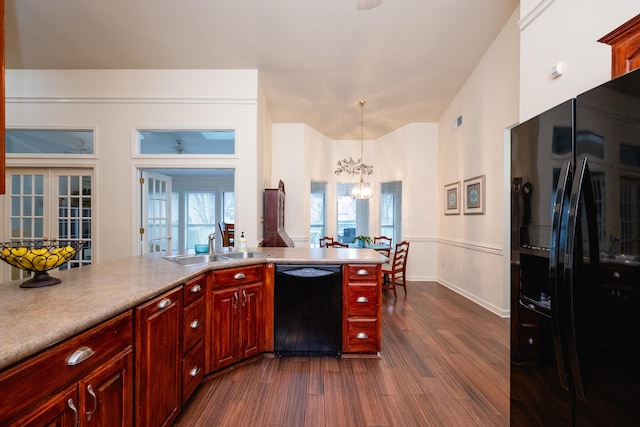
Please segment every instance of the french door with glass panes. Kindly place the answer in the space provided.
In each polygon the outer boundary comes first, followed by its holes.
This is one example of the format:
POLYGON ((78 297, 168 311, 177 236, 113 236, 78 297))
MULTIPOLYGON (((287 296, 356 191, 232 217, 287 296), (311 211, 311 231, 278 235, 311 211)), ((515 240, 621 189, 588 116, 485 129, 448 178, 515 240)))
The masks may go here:
POLYGON ((140 253, 145 253, 164 252, 172 248, 171 242, 172 238, 171 215, 171 200, 172 190, 171 186, 172 182, 171 177, 147 171, 142 171, 140 176, 141 192, 141 212, 142 216, 141 221, 141 249, 140 253))
MULTIPOLYGON (((84 241, 81 251, 59 269, 73 268, 90 264, 92 259, 93 228, 92 213, 93 202, 92 197, 93 170, 89 169, 43 168, 33 169, 7 168, 7 199, 5 205, 4 240, 17 241, 30 241, 44 239, 58 239, 68 241, 84 241)), ((0 267, 2 280, 15 280, 28 277, 32 274, 3 263, 0 267)))

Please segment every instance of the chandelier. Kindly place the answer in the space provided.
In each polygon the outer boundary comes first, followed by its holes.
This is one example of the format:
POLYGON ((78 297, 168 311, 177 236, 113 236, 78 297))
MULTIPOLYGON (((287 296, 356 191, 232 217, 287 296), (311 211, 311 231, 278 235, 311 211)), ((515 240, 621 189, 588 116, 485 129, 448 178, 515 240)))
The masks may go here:
POLYGON ((342 159, 337 162, 337 168, 334 173, 337 175, 341 175, 342 173, 346 173, 352 176, 360 175, 359 183, 353 187, 351 196, 356 199, 369 199, 373 195, 369 184, 364 182, 364 176, 373 175, 373 166, 365 164, 363 160, 364 134, 363 130, 364 128, 364 119, 363 112, 366 101, 362 100, 359 102, 361 109, 361 154, 359 159, 355 160, 351 157, 342 159))

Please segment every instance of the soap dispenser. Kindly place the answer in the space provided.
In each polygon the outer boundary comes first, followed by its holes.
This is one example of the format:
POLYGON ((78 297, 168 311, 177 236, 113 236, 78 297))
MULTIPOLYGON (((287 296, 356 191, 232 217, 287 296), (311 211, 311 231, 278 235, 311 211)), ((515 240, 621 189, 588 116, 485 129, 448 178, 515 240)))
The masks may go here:
POLYGON ((246 251, 247 249, 247 240, 244 235, 244 232, 241 232, 241 235, 239 239, 238 240, 238 250, 241 251, 246 251))

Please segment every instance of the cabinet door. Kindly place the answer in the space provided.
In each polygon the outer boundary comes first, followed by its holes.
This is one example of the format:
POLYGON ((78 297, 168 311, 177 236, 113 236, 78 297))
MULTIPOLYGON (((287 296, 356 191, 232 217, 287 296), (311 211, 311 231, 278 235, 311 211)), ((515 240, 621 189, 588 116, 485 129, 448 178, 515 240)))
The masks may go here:
POLYGON ((81 414, 84 426, 120 426, 124 427, 133 425, 133 416, 131 403, 133 386, 132 368, 133 360, 131 347, 111 360, 79 383, 79 389, 83 404, 81 414))
POLYGON ((180 410, 181 373, 182 369, 181 336, 182 298, 182 288, 179 287, 137 308, 136 315, 136 426, 160 426, 169 425, 175 418, 180 410))
POLYGON ((56 395, 30 409, 29 414, 16 421, 11 423, 10 426, 33 427, 51 426, 54 427, 73 427, 78 425, 79 421, 79 407, 76 388, 75 385, 56 395))
POLYGON ((211 320, 212 370, 216 370, 229 365, 235 362, 237 358, 237 345, 239 337, 238 322, 239 292, 237 288, 232 289, 224 289, 213 292, 211 320))
POLYGON ((241 338, 241 343, 240 347, 241 351, 240 358, 243 359, 256 355, 261 351, 261 347, 263 326, 262 283, 240 287, 241 299, 241 314, 240 318, 241 338))

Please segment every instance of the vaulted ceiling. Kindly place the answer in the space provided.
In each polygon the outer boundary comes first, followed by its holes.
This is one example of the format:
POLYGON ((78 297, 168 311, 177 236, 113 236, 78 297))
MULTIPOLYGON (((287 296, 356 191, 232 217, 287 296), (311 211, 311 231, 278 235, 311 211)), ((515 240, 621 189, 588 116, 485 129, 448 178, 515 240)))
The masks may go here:
POLYGON ((365 139, 377 138, 408 123, 437 121, 518 5, 519 0, 386 0, 379 6, 369 10, 356 10, 356 0, 120 0, 98 1, 58 0, 5 0, 6 48, 6 69, 258 69, 273 123, 305 123, 332 139, 360 139, 360 99, 365 99, 365 139))

